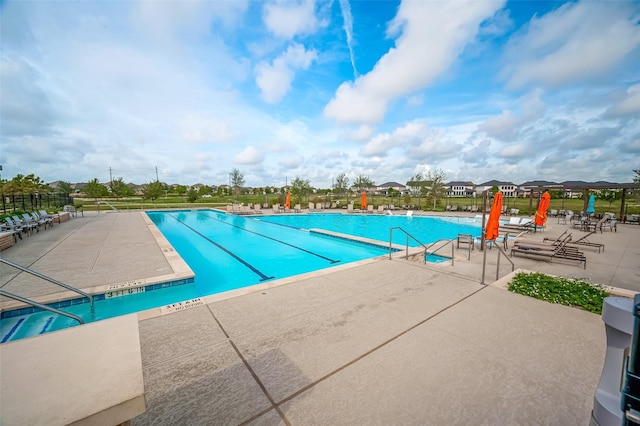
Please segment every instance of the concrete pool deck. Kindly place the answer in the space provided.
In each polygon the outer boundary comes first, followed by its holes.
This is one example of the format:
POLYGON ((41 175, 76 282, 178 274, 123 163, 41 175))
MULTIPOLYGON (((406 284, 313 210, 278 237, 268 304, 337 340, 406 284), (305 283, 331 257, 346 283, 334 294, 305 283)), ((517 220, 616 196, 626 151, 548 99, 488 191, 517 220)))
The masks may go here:
MULTIPOLYGON (((480 285, 483 252, 474 250, 469 261, 465 250, 457 250, 455 267, 447 263, 435 265, 384 259, 360 262, 258 288, 209 299, 205 305, 167 315, 157 312, 140 314, 139 329, 146 412, 132 419, 133 425, 158 424, 390 424, 588 424, 606 347, 604 329, 600 316, 510 293, 498 287, 480 285)), ((176 272, 167 250, 158 244, 141 213, 88 213, 21 240, 0 255, 69 284, 87 289, 122 282, 183 274, 187 271, 176 272)), ((617 233, 595 234, 590 240, 605 243, 605 252, 586 251, 587 269, 570 263, 551 263, 523 258, 511 258, 518 268, 566 276, 587 277, 598 283, 640 291, 640 226, 619 224, 617 233)), ((55 291, 40 281, 0 264, 0 287, 30 297, 45 297, 55 291)), ((525 237, 532 240, 558 236, 568 227, 550 217, 547 232, 525 237)), ((497 249, 487 251, 486 283, 495 281, 497 249)), ((501 277, 511 271, 508 261, 501 261, 501 277)), ((25 409, 32 409, 32 402, 25 398, 25 409)), ((61 406, 70 402, 60 395, 61 406)))

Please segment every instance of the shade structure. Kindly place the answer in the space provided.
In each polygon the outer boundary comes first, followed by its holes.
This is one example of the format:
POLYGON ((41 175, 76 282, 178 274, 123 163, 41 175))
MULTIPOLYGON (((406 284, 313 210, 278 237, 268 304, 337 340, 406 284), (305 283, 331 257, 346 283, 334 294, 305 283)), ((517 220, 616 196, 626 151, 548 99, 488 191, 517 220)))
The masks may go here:
POLYGON ((547 210, 550 204, 550 194, 546 191, 542 196, 537 210, 535 216, 534 221, 537 226, 542 226, 546 223, 547 217, 547 210))
POLYGON ((488 219, 485 228, 485 240, 494 240, 498 237, 499 231, 499 221, 502 209, 502 204, 503 194, 499 192, 495 194, 494 199, 488 219))
POLYGON ((290 207, 291 193, 289 192, 288 191, 285 203, 285 207, 286 209, 290 209, 290 207))
POLYGON ((366 193, 364 192, 362 192, 361 199, 361 207, 362 209, 366 209, 367 207, 367 200, 366 193))
POLYGON ((591 194, 589 199, 588 206, 586 212, 586 213, 590 215, 595 213, 595 198, 593 194, 591 194))

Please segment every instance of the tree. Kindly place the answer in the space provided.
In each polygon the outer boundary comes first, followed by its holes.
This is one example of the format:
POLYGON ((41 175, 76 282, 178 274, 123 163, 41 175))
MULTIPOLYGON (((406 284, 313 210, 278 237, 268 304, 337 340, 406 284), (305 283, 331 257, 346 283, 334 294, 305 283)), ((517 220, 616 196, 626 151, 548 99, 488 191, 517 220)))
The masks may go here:
POLYGON ((234 168, 231 173, 231 183, 235 193, 236 197, 239 195, 239 190, 244 184, 245 183, 244 176, 238 169, 234 168))
POLYGON ((345 173, 340 173, 337 177, 334 184, 333 183, 333 188, 334 192, 339 194, 346 193, 347 191, 349 180, 345 173))
POLYGON ((291 183, 291 192, 297 201, 297 203, 301 203, 302 197, 307 195, 310 192, 311 188, 309 180, 303 180, 296 176, 296 177, 291 183))
POLYGON ((94 178, 94 179, 88 182, 85 186, 83 190, 87 197, 97 199, 108 195, 108 189, 103 185, 99 182, 98 178, 94 178))
POLYGON ((425 177, 420 173, 418 173, 410 179, 406 185, 409 187, 410 191, 413 195, 418 197, 418 208, 421 209, 420 198, 425 192, 425 177))
POLYGON ((177 185, 175 188, 175 193, 179 196, 183 196, 187 193, 187 189, 185 185, 177 185))
POLYGON ((640 169, 635 169, 632 171, 636 174, 635 175, 633 179, 634 183, 640 184, 640 169))
POLYGON ((190 188, 187 192, 187 201, 192 203, 196 201, 198 197, 198 190, 197 192, 194 188, 190 188))
POLYGON ((58 188, 59 192, 65 193, 69 194, 69 193, 73 192, 72 187, 70 183, 66 181, 60 181, 58 185, 58 188))
POLYGON ((143 195, 145 199, 149 199, 155 202, 155 200, 159 198, 165 193, 164 184, 158 181, 154 181, 144 186, 143 195))
POLYGON ((212 189, 211 187, 207 185, 204 185, 200 187, 198 191, 198 195, 201 197, 205 195, 211 195, 212 193, 212 189))
POLYGON ((25 176, 21 174, 17 174, 12 180, 5 183, 3 187, 3 191, 9 193, 17 193, 28 194, 35 193, 41 191, 46 192, 47 187, 41 179, 32 174, 25 176))
POLYGON ((433 209, 436 210, 437 199, 443 197, 446 193, 445 183, 446 175, 444 171, 437 169, 428 172, 426 178, 426 183, 425 187, 426 189, 427 195, 433 199, 433 209))
POLYGON ((609 203, 609 207, 611 207, 612 203, 618 199, 621 198, 621 194, 619 191, 615 191, 608 189, 604 189, 602 190, 596 191, 596 197, 599 199, 610 202, 609 203))
POLYGON ((133 195, 133 191, 131 187, 130 187, 124 182, 122 176, 111 181, 110 184, 111 194, 116 197, 116 199, 133 195))
POLYGON ((358 175, 354 182, 353 186, 351 187, 358 189, 359 192, 365 191, 375 185, 374 181, 367 176, 365 175, 358 175))

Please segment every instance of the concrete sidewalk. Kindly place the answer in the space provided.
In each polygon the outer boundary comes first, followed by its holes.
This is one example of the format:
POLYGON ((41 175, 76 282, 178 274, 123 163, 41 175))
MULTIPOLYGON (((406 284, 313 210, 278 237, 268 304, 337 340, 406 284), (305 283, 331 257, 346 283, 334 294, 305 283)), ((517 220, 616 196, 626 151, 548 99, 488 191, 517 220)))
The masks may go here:
MULTIPOLYGON (((147 412, 133 419, 132 424, 356 424, 360 423, 399 424, 587 424, 605 353, 604 326, 599 316, 572 308, 546 303, 480 284, 482 252, 474 250, 470 262, 462 250, 456 252, 456 264, 429 265, 385 259, 365 262, 285 281, 283 285, 256 287, 226 299, 217 297, 209 304, 169 315, 141 314, 139 323, 147 412)), ((2 256, 82 289, 127 280, 151 279, 173 273, 166 249, 157 243, 141 213, 86 214, 32 236, 3 252, 2 256)), ((588 252, 587 267, 515 258, 516 267, 567 276, 587 276, 599 283, 638 290, 640 226, 618 225, 618 232, 597 235, 606 245, 604 253, 588 252)), ((0 286, 43 298, 53 292, 23 273, 18 275, 3 264, 0 268, 0 286)), ((495 249, 487 252, 487 282, 494 281, 497 253, 495 249)), ((556 237, 565 228, 550 223, 548 231, 528 238, 556 237)), ((510 272, 510 264, 502 259, 500 276, 510 272)))

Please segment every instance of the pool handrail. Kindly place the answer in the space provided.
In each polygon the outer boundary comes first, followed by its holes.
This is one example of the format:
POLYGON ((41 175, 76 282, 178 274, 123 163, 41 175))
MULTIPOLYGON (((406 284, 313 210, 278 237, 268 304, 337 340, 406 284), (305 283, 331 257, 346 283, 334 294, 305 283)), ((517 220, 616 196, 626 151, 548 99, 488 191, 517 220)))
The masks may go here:
POLYGON ((59 310, 55 308, 51 307, 21 296, 13 294, 4 290, 0 289, 0 295, 19 301, 32 306, 40 308, 54 313, 60 315, 65 316, 72 319, 77 321, 81 324, 84 324, 84 320, 80 317, 76 315, 59 310))
MULTIPOLYGON (((496 270, 496 282, 499 278, 500 264, 500 259, 501 253, 511 264, 512 268, 512 272, 515 271, 515 265, 513 261, 509 257, 498 244, 495 245, 498 250, 496 270)), ((486 263, 486 259, 487 247, 484 248, 483 259, 482 272, 481 281, 481 285, 486 285, 485 280, 486 263)))
POLYGON ((0 263, 4 263, 22 271, 30 274, 64 288, 79 294, 89 299, 91 307, 93 307, 94 301, 93 296, 83 291, 71 286, 44 275, 38 272, 22 266, 16 263, 0 257, 0 263))
MULTIPOLYGON (((453 241, 454 243, 455 239, 450 239, 442 238, 430 244, 427 248, 427 250, 437 244, 441 242, 446 241, 446 243, 442 245, 432 252, 427 254, 434 254, 445 247, 449 244, 451 244, 451 258, 452 266, 454 266, 454 246, 453 241)), ((425 257, 425 263, 426 261, 426 255, 425 257)))
POLYGON ((410 237, 424 248, 424 261, 426 265, 427 247, 420 241, 410 234, 405 230, 401 227, 397 227, 391 227, 389 231, 390 231, 389 244, 389 257, 390 261, 392 257, 391 257, 393 250, 393 241, 392 239, 393 231, 397 229, 401 230, 406 235, 405 252, 405 259, 408 259, 408 241, 410 237))

